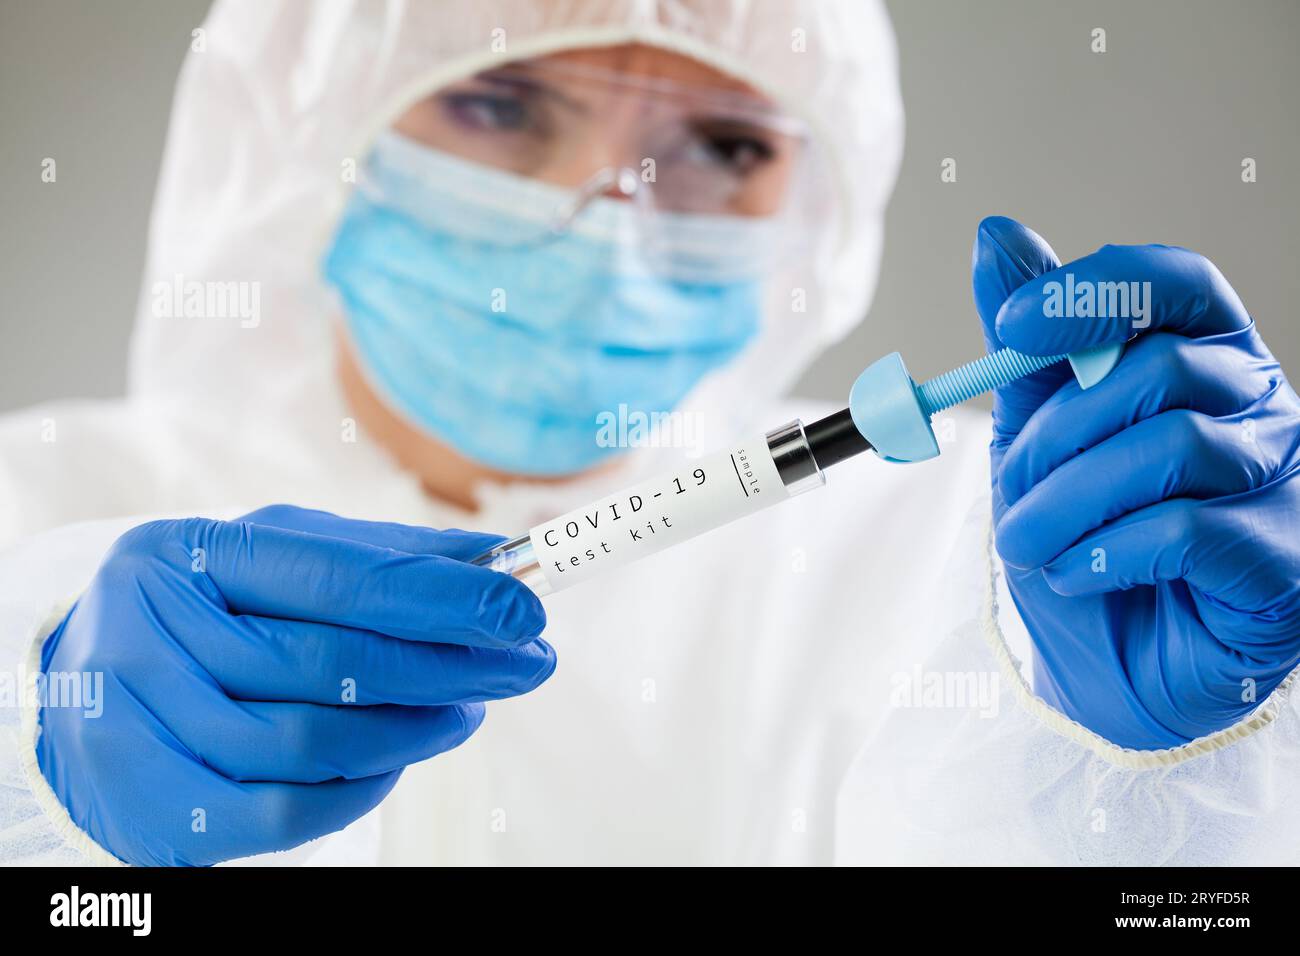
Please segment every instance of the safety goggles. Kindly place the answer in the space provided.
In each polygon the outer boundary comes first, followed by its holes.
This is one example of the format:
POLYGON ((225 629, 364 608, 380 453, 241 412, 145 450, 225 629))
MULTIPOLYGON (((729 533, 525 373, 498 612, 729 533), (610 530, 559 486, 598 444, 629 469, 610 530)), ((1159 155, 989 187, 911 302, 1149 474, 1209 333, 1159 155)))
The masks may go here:
MULTIPOLYGON (((526 213, 530 226, 495 238, 503 243, 532 242, 572 227, 607 199, 628 203, 647 221, 645 234, 655 234, 654 219, 738 219, 790 223, 809 164, 804 124, 757 95, 741 90, 705 87, 551 58, 516 62, 479 73, 434 92, 409 109, 395 129, 414 143, 478 167, 527 180, 541 187, 526 213)), ((377 176, 363 182, 377 201, 399 204, 400 197, 379 193, 393 176, 377 176)), ((773 228, 792 241, 799 230, 773 228)))

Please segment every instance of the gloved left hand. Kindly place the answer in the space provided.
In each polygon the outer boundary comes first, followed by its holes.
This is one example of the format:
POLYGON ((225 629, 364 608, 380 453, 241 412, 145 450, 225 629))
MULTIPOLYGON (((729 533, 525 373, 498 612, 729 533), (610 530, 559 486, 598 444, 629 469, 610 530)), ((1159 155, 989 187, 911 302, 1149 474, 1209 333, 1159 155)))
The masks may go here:
POLYGON ((1011 219, 991 218, 982 222, 974 252, 974 291, 990 349, 1005 345, 1032 354, 1058 354, 1136 337, 1108 378, 1082 391, 1063 362, 999 390, 995 397, 992 469, 997 548, 1007 568, 1009 589, 1036 647, 1035 690, 1052 705, 1114 743, 1140 749, 1172 747, 1228 726, 1255 709, 1300 661, 1300 402, 1235 292, 1211 262, 1185 249, 1163 246, 1107 246, 1064 267, 1043 239, 1011 219), (1130 294, 1128 309, 1097 317, 1043 309, 1051 294, 1103 295, 1115 306, 1120 287, 1130 294))
POLYGON ((204 865, 295 846, 342 828, 374 808, 390 791, 404 767, 454 748, 475 732, 483 718, 483 702, 528 693, 555 669, 555 651, 538 637, 546 620, 539 600, 515 579, 465 561, 502 540, 496 536, 360 521, 280 504, 231 522, 197 518, 157 521, 136 527, 117 540, 84 594, 42 646, 42 671, 48 686, 61 690, 41 707, 36 753, 41 772, 74 824, 110 854, 136 865, 204 865))

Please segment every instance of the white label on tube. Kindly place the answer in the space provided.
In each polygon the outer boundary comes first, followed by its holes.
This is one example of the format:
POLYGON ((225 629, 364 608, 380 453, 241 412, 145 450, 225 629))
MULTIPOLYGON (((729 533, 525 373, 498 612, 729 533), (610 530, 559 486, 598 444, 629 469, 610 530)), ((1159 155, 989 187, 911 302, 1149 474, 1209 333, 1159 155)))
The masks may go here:
POLYGON ((569 587, 601 572, 645 557, 789 497, 768 449, 764 435, 683 464, 676 470, 656 476, 530 529, 530 539, 541 568, 553 591, 569 587))

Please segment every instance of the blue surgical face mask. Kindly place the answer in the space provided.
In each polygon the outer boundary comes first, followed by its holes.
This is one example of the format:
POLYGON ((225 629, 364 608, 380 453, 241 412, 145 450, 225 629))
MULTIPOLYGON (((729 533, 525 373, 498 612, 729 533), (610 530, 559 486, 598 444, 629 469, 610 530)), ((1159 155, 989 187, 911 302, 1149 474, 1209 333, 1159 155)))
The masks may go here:
POLYGON ((365 375, 380 395, 408 420, 480 463, 508 472, 540 476, 572 474, 620 450, 601 438, 601 415, 668 412, 707 373, 731 359, 753 339, 759 326, 759 298, 752 251, 768 241, 761 220, 642 212, 630 201, 596 198, 560 234, 546 234, 545 223, 569 194, 544 184, 467 162, 386 132, 378 141, 367 163, 365 187, 354 190, 323 267, 325 278, 340 292, 348 331, 365 375))

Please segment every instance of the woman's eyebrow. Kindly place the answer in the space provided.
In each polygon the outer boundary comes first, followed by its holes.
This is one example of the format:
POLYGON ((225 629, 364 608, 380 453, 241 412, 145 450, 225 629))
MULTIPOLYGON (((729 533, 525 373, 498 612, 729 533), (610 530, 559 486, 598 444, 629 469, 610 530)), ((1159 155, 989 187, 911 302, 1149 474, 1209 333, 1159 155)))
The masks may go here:
POLYGON ((707 127, 712 131, 723 133, 731 133, 737 135, 749 135, 757 138, 772 135, 773 131, 770 127, 755 121, 729 116, 706 113, 701 113, 690 117, 690 121, 694 126, 707 127))
POLYGON ((476 75, 473 79, 493 85, 507 87, 517 92, 545 97, 574 112, 585 115, 589 112, 586 105, 562 92, 535 79, 521 75, 516 69, 509 72, 487 72, 476 75))

